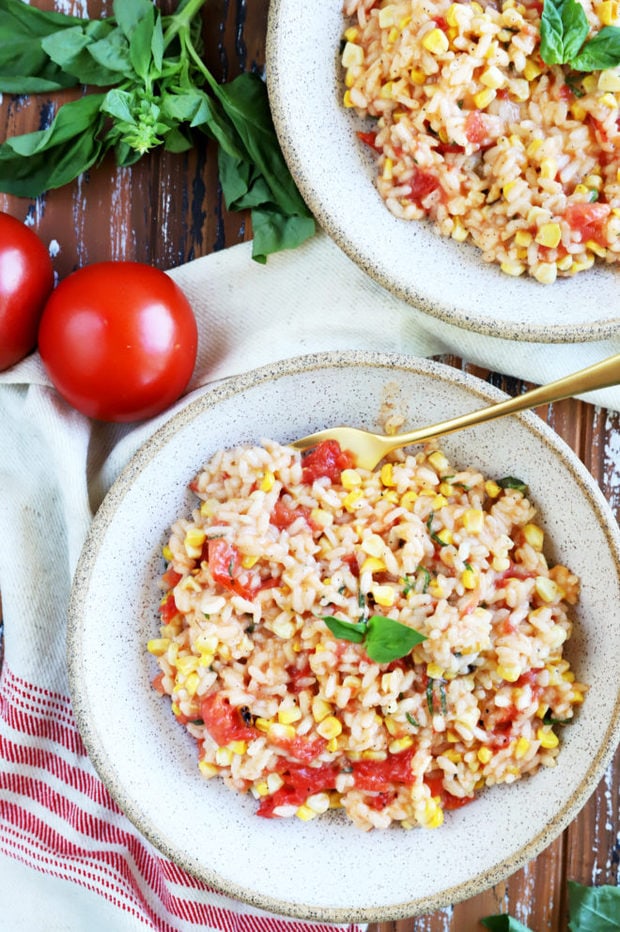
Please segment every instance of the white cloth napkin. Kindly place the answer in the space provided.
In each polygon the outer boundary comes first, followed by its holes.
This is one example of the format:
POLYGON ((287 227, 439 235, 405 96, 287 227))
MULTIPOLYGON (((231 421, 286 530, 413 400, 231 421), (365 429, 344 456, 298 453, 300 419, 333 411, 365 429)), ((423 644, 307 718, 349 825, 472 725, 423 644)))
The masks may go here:
MULTIPOLYGON (((0 685, 0 914, 7 929, 77 930, 103 928, 112 932, 148 928, 163 930, 211 929, 220 932, 304 932, 317 926, 260 913, 204 887, 161 857, 119 812, 88 761, 73 719, 66 675, 64 634, 71 579, 90 520, 109 487, 135 450, 172 412, 139 425, 95 424, 68 407, 50 386, 37 354, 0 375, 0 586, 5 626, 5 655, 0 685)), ((189 296, 199 323, 199 356, 189 392, 174 408, 213 382, 286 357, 332 349, 370 349, 424 356, 452 354, 495 371, 535 382, 548 381, 620 351, 620 339, 571 345, 528 344, 478 336, 423 315, 383 290, 364 274, 322 233, 297 250, 273 256, 265 267, 252 262, 248 243, 202 258, 169 272, 189 296)), ((620 387, 587 396, 590 401, 620 411, 620 387)))

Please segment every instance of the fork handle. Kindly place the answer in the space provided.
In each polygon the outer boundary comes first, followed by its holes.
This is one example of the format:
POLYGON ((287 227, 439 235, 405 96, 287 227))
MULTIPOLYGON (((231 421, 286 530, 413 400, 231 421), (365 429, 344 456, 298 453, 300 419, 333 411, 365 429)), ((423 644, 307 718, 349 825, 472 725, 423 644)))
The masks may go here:
POLYGON ((427 427, 423 427, 407 433, 385 438, 390 450, 412 443, 416 443, 463 429, 470 426, 483 423, 504 415, 515 413, 541 405, 555 402, 579 394, 616 385, 620 382, 620 354, 616 354, 581 370, 554 381, 530 390, 522 394, 427 427))

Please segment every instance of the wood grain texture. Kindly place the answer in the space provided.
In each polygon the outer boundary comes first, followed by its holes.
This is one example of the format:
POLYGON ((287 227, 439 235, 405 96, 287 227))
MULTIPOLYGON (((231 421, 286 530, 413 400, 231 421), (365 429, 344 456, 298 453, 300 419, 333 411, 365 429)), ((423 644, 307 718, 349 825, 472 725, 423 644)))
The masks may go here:
MULTIPOLYGON (((247 216, 226 213, 217 181, 216 147, 202 137, 190 153, 174 156, 157 150, 132 168, 117 169, 110 158, 71 185, 34 200, 0 196, 0 208, 29 223, 51 248, 58 278, 85 264, 108 259, 139 260, 166 269, 246 239, 252 235, 247 216)), ((586 884, 618 884, 620 855, 620 752, 599 786, 576 819, 546 851, 507 880, 475 898, 428 916, 372 925, 369 932, 480 932, 480 918, 493 913, 510 913, 536 932, 565 932, 567 925, 566 881, 570 879, 586 884)), ((206 62, 218 79, 230 79, 243 69, 263 72, 268 0, 208 0, 203 12, 206 62)), ((620 417, 572 399, 537 411, 577 453, 601 487, 617 516, 620 512, 620 417)), ((67 95, 26 99, 5 97, 0 107, 0 139, 47 125, 57 104, 67 95)), ((111 3, 91 0, 31 0, 39 6, 93 17, 111 12, 111 3)), ((450 356, 443 361, 468 370, 513 394, 527 387, 518 381, 481 370, 450 356)), ((492 844, 492 828, 481 827, 481 844, 492 844)), ((415 871, 415 833, 412 833, 411 869, 415 871)), ((166 10, 176 5, 166 0, 166 10)))

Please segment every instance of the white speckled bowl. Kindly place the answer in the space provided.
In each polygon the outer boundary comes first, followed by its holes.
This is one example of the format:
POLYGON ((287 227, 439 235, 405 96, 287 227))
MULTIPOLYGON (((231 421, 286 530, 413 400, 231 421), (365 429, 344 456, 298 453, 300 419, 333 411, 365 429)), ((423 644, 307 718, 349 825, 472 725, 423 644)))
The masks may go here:
POLYGON ((355 133, 362 126, 356 115, 342 106, 343 85, 338 53, 343 30, 342 0, 314 0, 309 4, 294 0, 270 0, 267 48, 267 80, 274 121, 283 152, 303 197, 324 229, 354 261, 380 284, 429 315, 469 330, 510 339, 545 342, 576 342, 600 339, 620 332, 620 295, 618 267, 603 266, 544 287, 531 278, 510 278, 494 266, 484 263, 477 248, 438 236, 427 223, 398 220, 387 210, 374 185, 374 160, 355 133))
POLYGON ((424 913, 471 896, 509 875, 544 848, 574 817, 598 783, 620 737, 620 533, 596 483, 566 445, 534 415, 527 414, 490 423, 446 438, 442 445, 455 462, 472 465, 492 476, 517 475, 528 482, 556 558, 583 577, 583 593, 569 650, 578 677, 592 686, 574 724, 564 730, 559 765, 513 786, 486 791, 474 804, 449 814, 442 829, 362 833, 335 813, 312 822, 265 820, 254 815, 255 800, 231 793, 217 780, 206 782, 198 774, 195 744, 173 719, 168 706, 149 686, 157 668, 144 645, 158 630, 160 554, 171 521, 194 506, 187 484, 216 449, 269 437, 284 442, 329 425, 348 423, 372 427, 387 396, 396 402, 411 427, 433 422, 505 397, 501 392, 455 369, 411 357, 349 352, 304 357, 260 369, 205 393, 168 421, 131 461, 98 510, 77 568, 70 608, 68 660, 75 714, 91 759, 115 800, 145 836, 167 856, 218 889, 261 908, 324 921, 385 920, 424 913))

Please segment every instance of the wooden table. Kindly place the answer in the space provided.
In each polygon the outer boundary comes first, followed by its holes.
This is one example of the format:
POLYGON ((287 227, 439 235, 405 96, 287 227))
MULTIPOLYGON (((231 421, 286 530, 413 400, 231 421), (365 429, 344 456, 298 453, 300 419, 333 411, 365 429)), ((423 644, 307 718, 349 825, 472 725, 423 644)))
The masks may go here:
MULTIPOLYGON (((25 221, 26 217, 45 242, 56 241, 59 250, 53 262, 60 278, 86 263, 111 259, 139 260, 166 269, 252 237, 246 216, 225 213, 218 187, 215 146, 201 144, 201 148, 180 156, 156 151, 132 168, 119 171, 110 160, 76 183, 33 201, 0 195, 0 208, 25 221)), ((432 915, 370 926, 370 932, 476 932, 481 916, 507 911, 537 932, 564 932, 567 928, 566 881, 570 879, 585 884, 619 884, 620 755, 578 817, 544 853, 513 876, 482 895, 432 915)), ((240 70, 263 69, 268 0, 208 0, 204 13, 207 64, 220 79, 233 78, 240 70)), ((620 506, 620 416, 571 399, 537 412, 565 439, 595 477, 617 513, 620 506)), ((6 97, 0 109, 0 137, 39 128, 44 98, 14 99, 6 97)), ((72 11, 79 15, 99 16, 110 13, 111 2, 76 2, 72 11)), ((514 395, 525 388, 520 382, 466 366, 514 395)), ((38 6, 53 9, 53 0, 35 0, 38 6)), ((481 834, 481 843, 492 844, 491 830, 481 834)), ((463 366, 461 361, 450 357, 446 362, 463 366)), ((58 2, 56 7, 66 12, 68 4, 58 2)))

